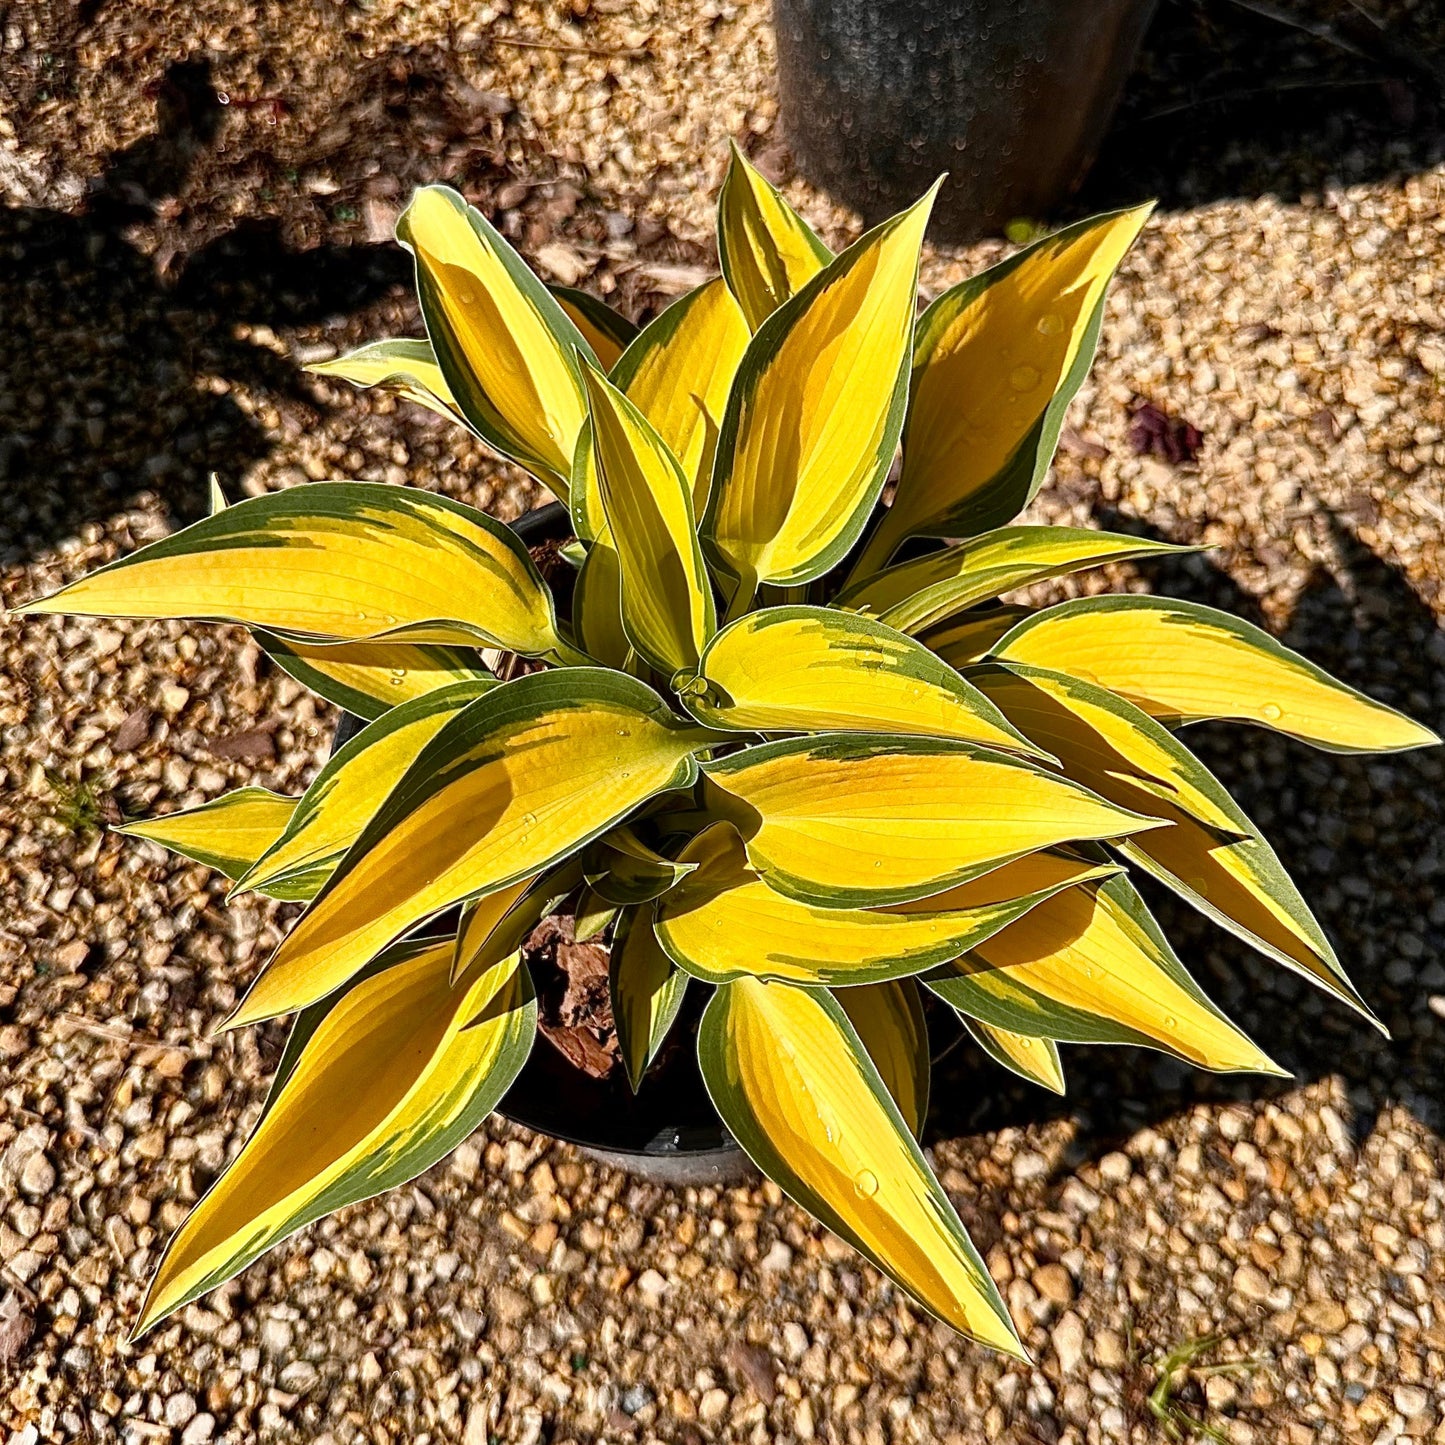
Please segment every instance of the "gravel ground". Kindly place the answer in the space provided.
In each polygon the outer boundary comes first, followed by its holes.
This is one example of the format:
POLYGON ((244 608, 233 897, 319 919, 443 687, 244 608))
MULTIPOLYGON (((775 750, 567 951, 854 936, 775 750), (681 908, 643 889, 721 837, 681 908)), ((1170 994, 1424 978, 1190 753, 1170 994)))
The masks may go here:
MULTIPOLYGON (((230 629, 38 620, 0 622, 0 1439, 150 1442, 867 1442, 1147 1442, 1163 1437, 1148 1400, 1170 1350, 1198 1347, 1168 1401, 1232 1442, 1445 1441, 1445 1087, 1445 871, 1441 757, 1332 758, 1256 733, 1195 733, 1207 756, 1274 839, 1393 1038, 1389 1042, 1163 899, 1160 914, 1199 979, 1297 1075, 1293 1083, 1209 1080, 1144 1052, 1069 1049, 1069 1099, 1044 1099, 959 1047, 938 1068, 929 1136, 941 1176, 987 1257, 1039 1367, 1009 1365, 954 1340, 768 1186, 692 1191, 651 1188, 496 1120, 415 1185, 314 1227, 132 1348, 124 1339, 161 1244, 254 1122, 284 1035, 277 1026, 210 1039, 289 915, 251 897, 226 910, 216 877, 99 829, 107 817, 206 799, 246 781, 297 792, 323 756, 333 719, 230 629)), ((542 270, 644 316, 713 265, 709 214, 728 136, 737 136, 835 244, 857 224, 795 178, 777 136, 766 7, 713 0, 343 4, 47 2, 0 7, 0 312, 18 337, 0 355, 0 583, 6 603, 28 598, 200 513, 204 472, 215 466, 234 496, 329 476, 414 482, 513 516, 541 499, 529 483, 423 412, 308 379, 299 367, 364 339, 418 328, 401 257, 382 242, 411 185, 446 178, 488 209, 542 270)), ((1098 205, 1159 193, 1167 203, 1121 271, 1094 376, 1078 400, 1040 516, 1216 544, 1204 558, 1086 583, 1155 588, 1237 609, 1367 690, 1440 727, 1445 723, 1445 146, 1429 87, 1219 3, 1166 3, 1087 198, 1098 205), (1204 441, 1193 462, 1136 452, 1129 435, 1140 400, 1196 426, 1204 441), (1282 73, 1300 85, 1287 102, 1247 94, 1282 73)), ((1002 243, 930 251, 923 283, 933 293, 1002 253, 1002 243)), ((1427 5, 1380 7, 1421 52, 1443 37, 1427 5)))

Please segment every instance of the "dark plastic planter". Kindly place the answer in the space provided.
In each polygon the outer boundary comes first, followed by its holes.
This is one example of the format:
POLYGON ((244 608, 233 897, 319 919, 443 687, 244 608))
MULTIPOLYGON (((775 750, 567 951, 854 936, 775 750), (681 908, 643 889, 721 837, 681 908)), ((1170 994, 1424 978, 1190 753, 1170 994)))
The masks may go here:
POLYGON ((1156 0, 774 0, 782 123, 802 173, 872 221, 912 203, 944 170, 951 176, 935 207, 936 233, 962 239, 999 230, 1013 218, 1045 218, 1078 186, 1094 158, 1156 0))
MULTIPOLYGON (((571 1067, 551 1045, 539 1037, 524 1068, 497 1109, 502 1116, 535 1131, 572 1143, 593 1157, 656 1183, 668 1185, 723 1185, 736 1182, 752 1171, 751 1163, 729 1135, 713 1107, 697 1067, 695 1050, 681 1041, 668 1058, 652 1068, 636 1096, 622 1077, 597 1082, 571 1067)), ((552 504, 527 513, 512 525, 529 546, 571 537, 571 525, 565 506, 552 504)), ((333 741, 333 752, 364 727, 364 720, 343 713, 333 741)), ((677 1028, 688 1024, 688 1007, 698 999, 686 1001, 677 1028)))

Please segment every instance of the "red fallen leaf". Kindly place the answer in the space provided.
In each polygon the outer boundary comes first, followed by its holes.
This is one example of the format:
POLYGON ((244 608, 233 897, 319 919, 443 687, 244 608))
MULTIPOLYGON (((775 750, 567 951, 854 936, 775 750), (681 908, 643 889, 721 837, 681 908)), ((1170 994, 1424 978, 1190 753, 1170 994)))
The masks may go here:
POLYGON ((0 1369, 8 1369, 18 1361, 28 1345, 35 1330, 35 1317, 32 1309, 13 1290, 7 1292, 4 1298, 0 1300, 0 1369))
POLYGON ((763 1346, 753 1346, 737 1341, 726 1350, 723 1356, 724 1365, 737 1381, 752 1391, 764 1405, 771 1405, 777 1394, 776 1378, 778 1366, 771 1353, 763 1346))
POLYGON ((1127 438, 1136 454, 1150 455, 1174 465, 1193 461, 1202 447, 1204 439, 1202 432, 1187 420, 1170 414, 1143 398, 1137 398, 1131 406, 1131 421, 1127 438))
POLYGON ((254 729, 226 737, 208 740, 206 748, 213 756, 227 760, 260 762, 273 760, 275 756, 275 745, 270 729, 254 729))
POLYGON ((111 745, 114 752, 123 753, 135 751, 149 736, 153 715, 148 707, 141 705, 128 714, 117 727, 111 738, 111 745))

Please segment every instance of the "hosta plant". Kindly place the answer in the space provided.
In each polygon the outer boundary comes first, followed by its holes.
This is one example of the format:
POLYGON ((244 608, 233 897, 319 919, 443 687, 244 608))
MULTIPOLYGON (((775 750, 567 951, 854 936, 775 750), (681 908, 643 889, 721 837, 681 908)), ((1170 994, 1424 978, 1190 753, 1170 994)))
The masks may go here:
POLYGON ((1177 736, 1182 724, 1235 718, 1335 751, 1412 749, 1434 735, 1227 614, 1150 595, 1092 596, 1031 612, 1002 594, 1102 564, 1181 550, 1125 534, 1010 522, 1035 494, 1098 338, 1106 285, 1147 211, 1118 211, 1049 235, 916 310, 917 266, 931 195, 834 255, 756 172, 735 155, 719 200, 721 274, 637 329, 580 294, 547 290, 484 217, 443 187, 417 193, 396 232, 414 257, 426 338, 379 342, 315 370, 419 401, 472 431, 568 502, 574 585, 554 592, 509 526, 441 496, 372 483, 320 482, 239 502, 23 610, 241 623, 283 668, 369 722, 295 799, 252 788, 125 828, 222 870, 237 886, 308 905, 226 1023, 230 1029, 297 1014, 263 1114, 249 1140, 169 1243, 143 1305, 143 1330, 313 1219, 411 1178, 444 1156, 497 1105, 533 1047, 536 1007, 523 942, 549 912, 571 912, 611 941, 611 1000, 623 1065, 636 1088, 677 1020, 685 989, 707 990, 694 1045, 717 1113, 766 1175, 944 1322, 991 1347, 1022 1352, 1005 1307, 919 1146, 930 1077, 924 998, 1008 1069, 1062 1092, 1059 1043, 1124 1042, 1160 1049, 1208 1070, 1276 1070, 1185 972, 1129 879, 1145 872, 1280 963, 1364 1011, 1323 932, 1257 828, 1177 736))

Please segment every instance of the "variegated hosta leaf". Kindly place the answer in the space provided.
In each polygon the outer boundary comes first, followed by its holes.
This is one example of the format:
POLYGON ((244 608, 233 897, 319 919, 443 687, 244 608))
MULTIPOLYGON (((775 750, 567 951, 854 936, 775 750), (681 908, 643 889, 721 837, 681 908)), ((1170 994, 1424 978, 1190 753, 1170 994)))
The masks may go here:
POLYGON ((630 908, 623 913, 611 946, 609 984, 612 1012, 623 1062, 632 1088, 636 1092, 647 1069, 664 1043, 683 1001, 689 975, 678 969, 657 944, 645 908, 630 908))
POLYGON ((935 191, 920 202, 867 234, 833 261, 763 323, 749 345, 735 379, 722 423, 702 537, 716 562, 740 583, 744 601, 762 581, 790 586, 820 577, 844 557, 859 535, 880 492, 896 448, 906 400, 919 251, 935 191))
POLYGON ((712 588, 697 537, 689 480, 664 440, 638 408, 593 367, 584 367, 598 484, 620 570, 621 613, 624 630, 640 655, 665 676, 696 666, 701 650, 716 627, 712 588))
POLYGON ((598 662, 616 670, 635 671, 635 651, 623 625, 621 588, 622 584, 620 561, 606 525, 590 545, 575 582, 571 606, 573 628, 584 651, 598 662))
POLYGON ((719 198, 717 238, 721 271, 751 330, 755 331, 772 313, 798 291, 832 259, 832 253, 765 178, 747 160, 734 144, 719 198))
POLYGON ((363 719, 374 720, 391 708, 423 696, 439 688, 461 682, 485 683, 496 679, 474 650, 402 643, 368 643, 330 644, 288 639, 258 628, 254 634, 257 643, 278 667, 320 697, 363 719))
POLYGON ((458 408, 438 364, 430 342, 426 339, 394 338, 370 343, 337 358, 308 365, 305 369, 313 373, 346 381, 361 390, 376 388, 421 405, 453 422, 466 425, 466 420, 458 408))
POLYGON ((1066 775, 1122 805, 1138 812, 1152 813, 1160 801, 1182 810, 1217 833, 1215 842, 1256 832, 1223 788, 1198 759, 1161 724, 1114 693, 1070 675, 1020 663, 983 662, 970 667, 968 677, 1030 738, 1057 757, 1066 775))
POLYGON ((1115 693, 1066 675, 1016 662, 980 665, 971 672, 981 686, 1033 739, 1057 753, 1067 773, 1120 805, 1167 819, 1172 826, 1116 844, 1122 853, 1228 929, 1369 1015, 1315 918, 1262 834, 1207 769, 1164 727, 1115 693))
POLYGON ((302 638, 492 646, 536 656, 559 650, 552 596, 513 530, 474 509, 437 495, 371 483, 317 483, 243 501, 116 561, 19 610, 30 613, 74 612, 89 615, 235 622, 302 638))
POLYGON ((751 337, 738 306, 722 279, 716 278, 675 301, 648 325, 619 362, 612 380, 652 423, 679 461, 691 483, 694 506, 700 516, 705 503, 717 433, 735 374, 751 337))
POLYGON ((751 864, 777 892, 826 908, 871 907, 926 898, 1022 855, 1068 841, 1122 836, 1161 825, 1022 760, 956 741, 860 734, 789 739, 756 746, 705 764, 710 812, 733 823, 744 836, 751 864))
POLYGON ((640 904, 658 898, 676 885, 697 867, 696 863, 680 860, 674 861, 657 852, 640 839, 630 826, 624 825, 610 831, 590 847, 584 870, 590 884, 602 898, 621 906, 640 904))
POLYGON ((620 907, 599 896, 590 885, 584 884, 579 891, 574 914, 574 937, 577 942, 585 942, 602 934, 620 913, 620 907))
POLYGON ((497 688, 462 709, 427 745, 342 860, 326 887, 276 951, 228 1022, 230 1028, 294 1010, 328 994, 393 938, 457 902, 494 891, 553 866, 617 822, 655 793, 691 785, 697 774, 692 753, 716 736, 679 723, 656 693, 634 678, 602 669, 579 667, 528 675, 497 688))
POLYGON ((930 1080, 929 1038, 918 986, 912 978, 886 981, 841 989, 833 996, 849 1020, 914 1138, 920 1138, 927 1115, 930 1080))
POLYGON ((589 345, 600 366, 609 373, 638 332, 637 326, 598 298, 578 288, 549 284, 548 289, 589 345))
MULTIPOLYGON (((238 880, 284 831, 300 800, 257 787, 243 787, 196 807, 154 818, 131 821, 113 830, 123 834, 147 839, 183 856, 217 870, 229 879, 238 880)), ((318 884, 303 892, 280 887, 279 891, 259 890, 289 901, 310 898, 318 884)))
POLYGON ((874 731, 961 739, 1023 752, 1037 752, 986 698, 921 644, 872 619, 824 607, 784 606, 757 611, 729 625, 706 645, 696 679, 681 688, 681 700, 694 717, 712 727, 750 731, 874 731))
POLYGON ((1025 1079, 1061 1096, 1066 1092, 1061 1058, 1056 1041, 1045 1037, 1033 1037, 1007 1031, 960 1013, 959 1019, 967 1031, 988 1056, 1005 1068, 1025 1079))
POLYGON ((531 932, 569 896, 581 881, 581 866, 576 856, 541 874, 529 876, 468 902, 463 908, 452 968, 453 980, 467 967, 485 968, 520 949, 531 932))
POLYGON ((857 1248, 927 1310, 968 1337, 1023 1358, 1024 1353, 997 1290, 844 1010, 825 990, 743 979, 719 987, 706 1009, 699 1031, 699 1063, 711 1097, 727 1127, 762 1171, 819 1220, 857 1248))
POLYGON ((919 973, 959 955, 1060 889, 1100 874, 1096 864, 1054 853, 1033 853, 985 876, 918 901, 875 908, 821 907, 778 893, 750 867, 742 840, 731 824, 710 825, 687 845, 677 860, 697 869, 658 900, 654 925, 661 945, 679 965, 708 984, 749 976, 828 986, 856 985, 919 973))
POLYGON ((459 710, 498 684, 493 680, 481 683, 462 683, 438 690, 390 710, 366 727, 332 755, 302 796, 282 834, 238 881, 236 891, 273 891, 278 886, 305 884, 313 897, 366 824, 427 743, 459 710))
POLYGON ((903 468, 893 505, 870 540, 851 575, 860 579, 883 567, 907 536, 968 536, 1012 520, 1035 494, 1052 460, 1066 409, 1088 371, 1100 331, 1105 289, 1118 264, 1149 215, 1150 205, 1088 219, 1045 238, 938 297, 920 319, 915 340, 909 413, 903 439, 903 468))
POLYGON ((171 1239, 150 1286, 134 1333, 140 1334, 185 1304, 231 1277, 269 1248, 307 1224, 350 1203, 373 1197, 421 1174, 468 1136, 499 1101, 527 1058, 535 1034, 536 1007, 530 981, 518 955, 468 975, 453 989, 447 980, 454 942, 449 939, 405 942, 389 950, 338 995, 303 1012, 293 1029, 261 1121, 245 1146, 171 1239))
POLYGON ((1200 549, 1092 529, 1057 526, 1016 526, 999 528, 911 561, 899 563, 843 590, 834 605, 871 613, 901 632, 914 635, 1000 593, 1111 562, 1192 552, 1200 549))
POLYGON ((1002 604, 994 607, 981 607, 958 615, 921 633, 918 639, 945 662, 960 670, 988 655, 997 642, 1026 617, 1033 615, 1033 609, 1017 604, 1002 604))
POLYGON ((1441 740, 1428 728, 1342 683, 1253 625, 1213 608, 1153 596, 1121 595, 1068 601, 1022 621, 995 647, 996 656, 1062 671, 1103 685, 1170 726, 1218 718, 1256 723, 1332 752, 1396 751, 1437 744, 1441 740))
MULTIPOLYGON (((706 502, 719 425, 733 378, 751 336, 737 304, 721 279, 716 278, 675 301, 645 327, 609 374, 609 380, 641 411, 673 453, 689 480, 695 515, 701 516, 706 502)), ((599 535, 606 526, 591 447, 579 445, 572 475, 570 505, 577 534, 584 539, 599 535)))
POLYGON ((538 476, 565 499, 574 449, 587 410, 577 354, 593 359, 592 350, 572 320, 497 230, 451 188, 431 186, 418 190, 397 223, 396 238, 415 256, 419 299, 435 356, 457 407, 475 431, 499 451, 538 476))
POLYGON ((1124 1043, 1158 1048, 1207 1070, 1281 1073, 1279 1069, 1206 998, 1184 969, 1128 879, 1118 875, 1100 884, 1064 890, 1048 899, 968 953, 921 979, 951 1006, 989 1024, 1019 1034, 1076 1043, 1124 1043))

